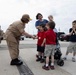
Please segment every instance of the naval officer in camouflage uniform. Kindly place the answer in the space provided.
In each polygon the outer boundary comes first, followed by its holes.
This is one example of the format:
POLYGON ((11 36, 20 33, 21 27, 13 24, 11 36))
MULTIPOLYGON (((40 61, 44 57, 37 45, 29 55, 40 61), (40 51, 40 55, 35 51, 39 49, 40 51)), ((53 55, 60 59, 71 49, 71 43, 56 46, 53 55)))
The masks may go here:
POLYGON ((8 47, 11 58, 11 62, 10 65, 20 65, 24 63, 22 61, 18 59, 19 55, 19 40, 21 35, 26 35, 32 37, 33 38, 35 37, 31 35, 24 31, 25 26, 30 20, 30 18, 28 14, 24 14, 21 19, 20 21, 17 21, 11 24, 6 31, 5 36, 8 47))

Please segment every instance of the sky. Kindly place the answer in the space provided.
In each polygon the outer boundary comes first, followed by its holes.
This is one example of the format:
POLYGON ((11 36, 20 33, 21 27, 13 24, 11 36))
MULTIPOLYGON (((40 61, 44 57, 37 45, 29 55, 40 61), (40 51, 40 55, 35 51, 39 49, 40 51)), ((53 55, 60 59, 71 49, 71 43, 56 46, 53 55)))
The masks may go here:
POLYGON ((70 32, 69 31, 69 28, 72 27, 72 21, 75 20, 76 20, 76 0, 0 0, 0 21, 1 29, 5 32, 9 25, 15 21, 17 20, 21 20, 19 19, 21 18, 23 14, 29 14, 32 19, 33 20, 29 22, 26 26, 25 31, 31 34, 36 34, 37 32, 36 27, 35 29, 36 15, 37 13, 41 13, 43 16, 43 18, 48 20, 48 16, 51 15, 53 15, 55 23, 56 23, 56 27, 59 32, 59 30, 66 33, 70 32))

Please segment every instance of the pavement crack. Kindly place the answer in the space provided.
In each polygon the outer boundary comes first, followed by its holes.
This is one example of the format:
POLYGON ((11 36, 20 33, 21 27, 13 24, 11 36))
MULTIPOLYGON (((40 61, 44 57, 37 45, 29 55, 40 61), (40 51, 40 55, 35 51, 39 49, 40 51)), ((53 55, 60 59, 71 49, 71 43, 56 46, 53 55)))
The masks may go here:
MULTIPOLYGON (((19 66, 17 66, 18 70, 20 74, 21 75, 35 75, 33 73, 24 61, 23 60, 23 65, 19 66)), ((21 58, 20 57, 20 59, 21 59, 21 58)))

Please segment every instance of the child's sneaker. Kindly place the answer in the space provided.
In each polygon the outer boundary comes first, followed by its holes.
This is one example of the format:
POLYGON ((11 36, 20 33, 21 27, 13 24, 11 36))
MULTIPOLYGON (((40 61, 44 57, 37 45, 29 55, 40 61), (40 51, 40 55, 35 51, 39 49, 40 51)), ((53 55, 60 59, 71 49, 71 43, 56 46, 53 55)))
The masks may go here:
POLYGON ((63 60, 67 60, 66 56, 65 58, 64 56, 63 60))
POLYGON ((54 66, 50 66, 51 70, 54 70, 56 68, 54 66))
POLYGON ((75 62, 75 58, 72 58, 72 61, 75 62))
POLYGON ((42 58, 37 58, 36 60, 37 62, 42 60, 40 59, 42 58))
POLYGON ((41 59, 40 63, 42 63, 46 60, 43 59, 41 59))
POLYGON ((50 70, 49 66, 45 67, 47 66, 45 65, 41 67, 46 70, 50 70))

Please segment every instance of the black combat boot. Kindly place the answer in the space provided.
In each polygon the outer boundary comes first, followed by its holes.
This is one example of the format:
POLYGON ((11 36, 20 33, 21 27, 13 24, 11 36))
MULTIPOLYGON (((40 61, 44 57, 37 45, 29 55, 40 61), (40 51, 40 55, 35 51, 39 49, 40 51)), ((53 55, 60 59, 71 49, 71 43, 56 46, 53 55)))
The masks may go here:
POLYGON ((24 63, 22 61, 17 58, 12 60, 11 61, 10 65, 22 65, 24 63))

